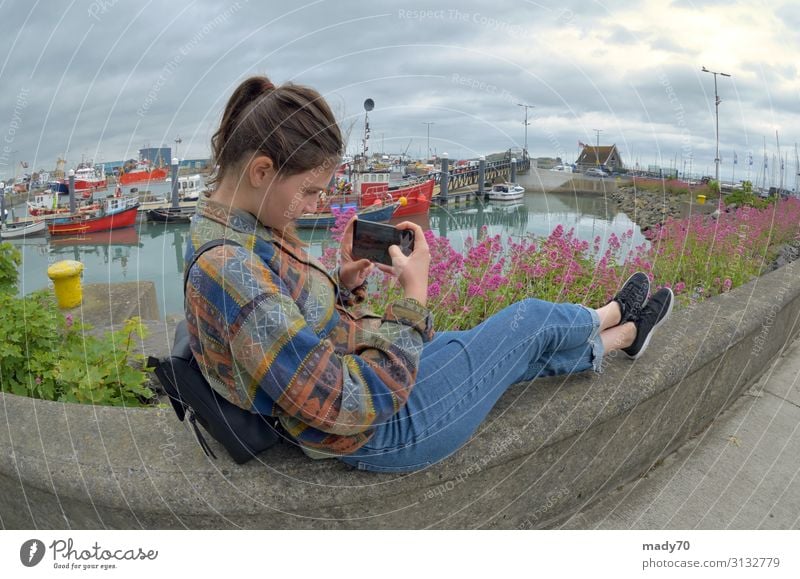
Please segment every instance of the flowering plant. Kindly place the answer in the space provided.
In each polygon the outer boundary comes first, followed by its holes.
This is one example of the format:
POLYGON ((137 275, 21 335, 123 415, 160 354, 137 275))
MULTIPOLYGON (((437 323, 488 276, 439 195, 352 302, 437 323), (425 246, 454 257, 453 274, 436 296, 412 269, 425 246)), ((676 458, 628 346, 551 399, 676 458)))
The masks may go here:
MULTIPOLYGON (((471 328, 505 307, 527 297, 559 302, 581 303, 596 308, 609 300, 633 271, 643 271, 650 277, 654 291, 661 287, 672 287, 678 302, 684 304, 729 291, 759 275, 776 256, 781 245, 800 239, 800 200, 789 199, 758 208, 745 206, 719 215, 716 219, 700 215, 681 220, 669 220, 655 228, 649 242, 633 246, 633 231, 629 230, 620 236, 612 233, 603 244, 599 236, 590 243, 577 237, 573 229, 566 231, 560 224, 545 238, 526 236, 517 241, 508 237, 504 243, 500 235, 489 236, 484 226, 477 240, 466 238, 463 253, 454 250, 447 238, 436 236, 431 230, 425 233, 431 252, 428 295, 428 306, 433 313, 436 327, 442 330, 471 328)), ((377 271, 372 274, 367 306, 379 313, 393 300, 403 295, 394 278, 377 271)), ((350 215, 341 215, 334 230, 334 241, 339 234, 350 215)), ((327 249, 323 255, 329 266, 335 265, 336 249, 327 249)))

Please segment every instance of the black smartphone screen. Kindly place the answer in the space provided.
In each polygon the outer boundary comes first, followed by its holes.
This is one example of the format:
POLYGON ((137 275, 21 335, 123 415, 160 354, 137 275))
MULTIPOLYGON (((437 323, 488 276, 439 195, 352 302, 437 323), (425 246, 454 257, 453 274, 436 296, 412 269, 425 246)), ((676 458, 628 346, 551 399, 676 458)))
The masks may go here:
POLYGON ((392 265, 391 257, 388 252, 389 245, 398 245, 405 255, 410 255, 413 250, 414 242, 414 232, 409 230, 402 230, 390 225, 359 220, 355 220, 354 224, 353 239, 353 249, 352 254, 355 259, 368 259, 373 262, 382 263, 388 265, 392 265))

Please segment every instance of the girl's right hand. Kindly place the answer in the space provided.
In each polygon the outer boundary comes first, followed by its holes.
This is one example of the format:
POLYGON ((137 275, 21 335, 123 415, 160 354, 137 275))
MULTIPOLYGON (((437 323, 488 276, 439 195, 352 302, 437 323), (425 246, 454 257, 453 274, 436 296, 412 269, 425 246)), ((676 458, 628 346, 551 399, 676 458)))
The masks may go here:
POLYGON ((405 256, 397 245, 389 246, 389 253, 393 263, 391 267, 380 264, 376 265, 383 271, 397 276, 399 282, 405 293, 405 297, 414 298, 424 306, 427 300, 428 280, 430 262, 431 258, 429 248, 422 228, 414 223, 406 221, 396 225, 397 229, 404 230, 412 230, 414 234, 414 249, 410 256, 405 256))

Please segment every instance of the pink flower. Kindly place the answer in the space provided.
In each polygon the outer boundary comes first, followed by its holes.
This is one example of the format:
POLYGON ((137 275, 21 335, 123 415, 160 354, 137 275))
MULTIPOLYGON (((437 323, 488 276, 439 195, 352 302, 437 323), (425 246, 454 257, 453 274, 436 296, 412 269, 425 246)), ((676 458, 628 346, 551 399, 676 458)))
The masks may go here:
POLYGON ((66 326, 67 328, 71 328, 73 324, 73 318, 72 314, 66 314, 65 317, 66 326))
POLYGON ((730 278, 726 278, 723 283, 723 291, 725 292, 730 291, 730 290, 732 286, 732 281, 730 278))
POLYGON ((484 296, 483 290, 480 285, 476 284, 470 284, 468 288, 468 297, 484 296))

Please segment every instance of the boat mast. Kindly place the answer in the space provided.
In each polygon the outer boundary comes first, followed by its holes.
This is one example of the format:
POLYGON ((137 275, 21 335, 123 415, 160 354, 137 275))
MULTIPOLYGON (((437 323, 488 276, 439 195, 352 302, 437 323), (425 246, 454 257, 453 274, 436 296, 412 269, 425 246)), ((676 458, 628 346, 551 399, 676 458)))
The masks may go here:
POLYGON ((778 195, 783 188, 784 165, 779 142, 778 130, 776 128, 776 138, 777 154, 778 160, 780 164, 779 172, 778 185, 778 195))

